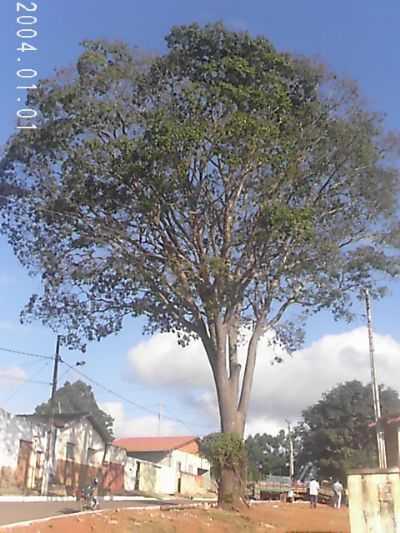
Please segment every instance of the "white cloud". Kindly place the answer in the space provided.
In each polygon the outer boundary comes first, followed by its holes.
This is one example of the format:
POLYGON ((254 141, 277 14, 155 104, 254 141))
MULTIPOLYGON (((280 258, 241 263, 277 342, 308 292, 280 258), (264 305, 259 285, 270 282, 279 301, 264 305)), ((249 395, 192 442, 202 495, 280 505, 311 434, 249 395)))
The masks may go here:
MULTIPOLYGON (((176 335, 170 333, 156 334, 147 340, 141 342, 129 351, 128 356, 131 376, 138 378, 145 384, 162 386, 181 387, 187 388, 189 383, 192 388, 199 389, 209 388, 212 378, 211 368, 208 362, 204 348, 200 340, 193 341, 187 346, 183 348, 178 344, 176 335)), ((278 350, 282 354, 281 350, 271 347, 269 341, 270 336, 266 336, 260 343, 259 352, 267 353, 270 361, 278 350)), ((243 363, 245 356, 246 344, 242 343, 239 347, 239 358, 243 363)))
POLYGON ((26 372, 22 369, 18 367, 10 367, 8 368, 4 368, 0 369, 0 383, 2 386, 13 385, 24 382, 27 377, 26 372))
MULTIPOLYGON (((327 335, 291 356, 286 355, 284 363, 271 365, 272 357, 272 349, 267 340, 263 339, 260 343, 248 423, 248 432, 261 431, 269 431, 285 426, 285 417, 294 421, 299 418, 303 409, 319 400, 322 394, 339 383, 349 380, 357 379, 365 383, 369 382, 370 375, 367 332, 365 328, 358 328, 341 334, 327 335)), ((213 381, 204 350, 200 342, 196 341, 186 348, 179 347, 173 334, 158 334, 132 348, 128 355, 131 374, 147 385, 167 387, 180 398, 183 404, 192 408, 207 422, 215 422, 217 411, 213 381)), ((400 372, 400 344, 388 335, 375 334, 377 378, 379 382, 399 390, 398 376, 400 372)), ((245 346, 241 350, 241 359, 243 360, 245 346)))
MULTIPOLYGON (((370 382, 370 374, 367 332, 365 328, 359 328, 342 334, 325 336, 310 346, 296 353, 282 364, 269 367, 259 359, 257 365, 252 404, 252 414, 258 414, 264 413, 273 421, 282 420, 286 417, 293 418, 299 417, 301 410, 319 400, 322 394, 339 383, 349 380, 357 379, 365 383, 370 382)), ((379 382, 399 390, 399 385, 397 379, 400 369, 400 345, 392 337, 375 334, 377 378, 379 382)))
POLYGON ((130 350, 128 356, 132 376, 136 376, 145 384, 162 386, 185 387, 190 383, 192 387, 201 388, 208 387, 212 376, 203 346, 200 341, 194 341, 184 348, 179 346, 175 335, 167 333, 155 335, 145 341, 141 342, 130 350))
MULTIPOLYGON (((125 410, 124 405, 120 402, 107 402, 101 403, 100 408, 109 414, 114 418, 114 431, 116 438, 139 436, 159 436, 159 420, 157 415, 150 415, 135 417, 129 415, 125 410)), ((188 428, 177 422, 161 417, 160 435, 164 436, 183 435, 188 435, 188 428)))
POLYGON ((286 427, 284 421, 280 422, 272 422, 268 418, 264 417, 251 416, 246 426, 246 435, 253 435, 259 433, 268 433, 274 435, 278 433, 282 428, 286 427))

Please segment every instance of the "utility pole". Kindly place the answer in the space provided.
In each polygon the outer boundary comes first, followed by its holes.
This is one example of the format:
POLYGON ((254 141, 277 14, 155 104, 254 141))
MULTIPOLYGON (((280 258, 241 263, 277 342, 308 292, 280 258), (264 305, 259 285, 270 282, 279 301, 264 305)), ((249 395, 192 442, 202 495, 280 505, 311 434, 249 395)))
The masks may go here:
POLYGON ((290 421, 286 420, 288 427, 289 450, 289 475, 291 480, 293 480, 294 476, 294 454, 293 441, 290 421))
POLYGON ((53 467, 54 469, 54 458, 55 436, 54 418, 55 412, 55 396, 57 388, 58 370, 58 366, 61 359, 59 354, 61 341, 61 336, 57 335, 56 349, 54 357, 53 375, 50 402, 50 412, 47 436, 46 448, 42 479, 41 494, 43 495, 47 495, 49 482, 50 472, 53 467))
POLYGON ((375 422, 377 440, 378 454, 379 468, 387 468, 386 452, 385 445, 384 434, 381 427, 381 410, 379 390, 376 379, 375 362, 374 357, 375 353, 372 323, 372 316, 369 290, 365 288, 364 292, 365 298, 369 345, 370 366, 371 374, 371 383, 373 402, 375 422))
POLYGON ((160 401, 159 407, 158 420, 158 436, 161 436, 161 423, 162 409, 163 405, 160 401))

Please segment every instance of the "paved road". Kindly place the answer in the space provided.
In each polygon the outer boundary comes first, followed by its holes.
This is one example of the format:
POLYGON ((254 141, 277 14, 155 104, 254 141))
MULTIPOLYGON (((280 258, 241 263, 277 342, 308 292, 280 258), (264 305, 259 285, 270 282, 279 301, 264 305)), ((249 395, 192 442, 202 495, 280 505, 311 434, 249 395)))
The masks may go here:
MULTIPOLYGON (((73 502, 47 502, 33 503, 29 502, 19 503, 0 503, 0 526, 22 521, 44 518, 51 516, 58 516, 73 513, 80 511, 80 503, 71 501, 73 502)), ((104 502, 100 502, 100 509, 108 508, 125 507, 139 507, 151 505, 166 505, 178 502, 174 501, 147 500, 122 501, 114 502, 110 501, 104 502)))

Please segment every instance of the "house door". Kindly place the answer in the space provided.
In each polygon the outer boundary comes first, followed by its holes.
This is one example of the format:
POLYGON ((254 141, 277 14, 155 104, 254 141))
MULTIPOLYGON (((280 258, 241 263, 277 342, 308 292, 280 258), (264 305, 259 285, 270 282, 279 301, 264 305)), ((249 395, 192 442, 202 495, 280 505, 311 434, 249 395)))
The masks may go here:
POLYGON ((75 443, 71 442, 67 442, 66 447, 66 458, 64 468, 64 484, 67 490, 67 492, 69 495, 74 487, 75 489, 75 443))
POLYGON ((65 487, 68 489, 72 489, 74 486, 74 469, 75 471, 74 465, 74 461, 70 460, 66 460, 65 464, 64 475, 64 479, 65 487))
POLYGON ((182 464, 183 463, 179 462, 177 464, 177 493, 180 494, 182 489, 181 484, 182 486, 182 464))
POLYGON ((19 449, 17 466, 16 475, 16 483, 19 488, 26 488, 26 484, 28 476, 29 470, 32 451, 32 442, 23 440, 20 440, 20 444, 19 449))
POLYGON ((36 451, 36 458, 35 479, 35 487, 39 492, 42 484, 43 469, 44 463, 44 453, 40 451, 36 451))
POLYGON ((136 467, 135 487, 135 491, 139 491, 140 489, 140 466, 141 464, 138 460, 136 467))

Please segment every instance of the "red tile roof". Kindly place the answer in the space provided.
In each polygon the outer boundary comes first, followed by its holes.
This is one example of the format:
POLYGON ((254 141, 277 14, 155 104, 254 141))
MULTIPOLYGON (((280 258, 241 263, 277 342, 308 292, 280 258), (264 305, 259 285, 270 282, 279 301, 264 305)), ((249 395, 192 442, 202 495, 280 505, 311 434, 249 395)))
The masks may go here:
POLYGON ((179 448, 193 441, 197 440, 197 437, 193 436, 177 436, 173 437, 144 437, 122 438, 114 440, 113 445, 124 448, 129 452, 145 452, 168 451, 179 448))

